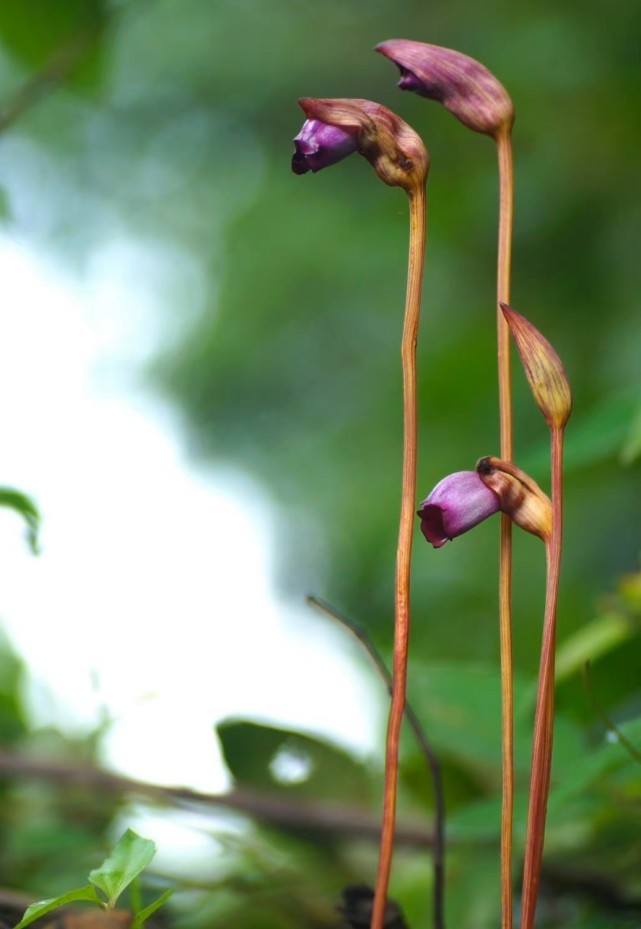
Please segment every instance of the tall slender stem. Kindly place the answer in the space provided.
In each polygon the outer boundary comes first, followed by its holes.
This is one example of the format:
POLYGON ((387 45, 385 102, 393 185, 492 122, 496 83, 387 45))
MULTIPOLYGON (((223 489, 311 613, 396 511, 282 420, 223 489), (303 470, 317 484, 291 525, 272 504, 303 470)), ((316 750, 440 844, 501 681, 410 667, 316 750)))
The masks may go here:
MULTIPOLYGON (((499 593, 499 622, 501 665, 502 714, 502 807, 501 830, 501 875, 502 929, 512 929, 512 850, 514 793, 512 623, 512 524, 508 515, 502 513, 500 535, 499 593)), ((496 139, 499 169, 499 187, 500 195, 497 282, 497 325, 501 459, 511 461, 513 456, 513 428, 510 362, 510 336, 509 327, 499 305, 510 301, 511 259, 513 219, 513 163, 511 137, 511 128, 501 130, 496 139)))
POLYGON ((545 612, 535 718, 525 858, 523 877, 522 929, 533 929, 540 880, 551 769, 553 741, 555 642, 556 634, 556 619, 562 544, 562 510, 563 428, 552 426, 551 431, 552 459, 552 497, 553 519, 551 536, 546 546, 547 568, 545 612))
POLYGON ((411 555, 415 516, 417 461, 417 412, 416 347, 420 314, 426 233, 426 199, 424 183, 419 183, 408 191, 410 215, 410 233, 407 288, 401 351, 403 382, 403 417, 404 429, 401 506, 396 568, 395 601, 395 623, 393 669, 393 684, 387 734, 384 795, 380 851, 371 929, 383 929, 385 909, 393 856, 397 795, 399 746, 401 727, 406 702, 407 666, 410 620, 410 579, 411 555))
MULTIPOLYGON (((432 853, 434 876, 433 909, 433 929, 444 929, 445 853, 445 809, 441 767, 438 758, 427 737, 417 715, 410 704, 405 702, 405 717, 412 729, 425 758, 431 775, 434 798, 435 815, 433 849, 432 853)), ((307 602, 316 607, 342 624, 362 643, 387 686, 390 697, 393 691, 393 678, 380 654, 365 629, 325 601, 315 596, 308 596, 307 602)))

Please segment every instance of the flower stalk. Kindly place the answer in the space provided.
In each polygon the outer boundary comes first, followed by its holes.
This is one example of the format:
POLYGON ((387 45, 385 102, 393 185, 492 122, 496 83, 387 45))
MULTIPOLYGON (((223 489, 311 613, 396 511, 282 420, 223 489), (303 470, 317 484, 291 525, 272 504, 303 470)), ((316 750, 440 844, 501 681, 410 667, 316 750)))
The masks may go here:
MULTIPOLYGON (((501 929, 512 929, 513 919, 512 869, 513 853, 514 779, 514 702, 513 679, 512 610, 512 523, 507 515, 502 514, 500 530, 499 579, 499 626, 502 714, 502 802, 501 825, 501 929)), ((501 310, 501 304, 509 302, 510 297, 514 175, 510 121, 495 136, 497 149, 499 176, 499 223, 497 269, 497 324, 498 378, 501 458, 510 461, 513 457, 513 424, 509 334, 509 328, 501 310)))
POLYGON ((318 170, 335 163, 355 151, 367 159, 383 182, 390 186, 401 187, 408 194, 410 221, 408 274, 401 352, 403 389, 403 453, 400 519, 395 578, 395 619, 392 692, 386 743, 385 777, 380 851, 371 929, 383 929, 394 845, 398 779, 400 732, 406 703, 410 610, 410 575, 417 468, 417 401, 416 348, 419 325, 426 237, 426 183, 429 166, 429 157, 423 142, 411 127, 390 110, 369 100, 300 98, 299 103, 308 119, 296 139, 292 168, 297 175, 318 170))
MULTIPOLYGON (((444 905, 445 881, 445 810, 442 772, 438 758, 412 706, 406 701, 405 708, 405 717, 413 732, 426 761, 431 776, 434 799, 433 877, 434 885, 434 898, 433 907, 434 929, 444 929, 443 909, 444 905)), ((352 633, 364 647, 387 687, 390 698, 393 691, 393 678, 381 656, 365 629, 325 601, 315 596, 309 595, 307 602, 340 623, 352 633)))
MULTIPOLYGON (((399 87, 440 102, 470 130, 491 136, 497 145, 499 176, 499 224, 497 270, 497 305, 498 378, 501 458, 511 462, 513 455, 513 422, 508 328, 500 309, 501 302, 509 302, 511 271, 511 249, 513 222, 513 164, 511 134, 514 117, 513 104, 505 88, 486 67, 474 59, 455 50, 404 39, 397 39, 380 43, 375 49, 398 65, 401 76, 399 87)), ((499 625, 501 664, 502 715, 502 776, 503 790, 501 832, 501 867, 502 929, 512 929, 512 849, 514 781, 513 748, 513 679, 512 656, 512 529, 509 516, 501 517, 499 583, 499 625)))
MULTIPOLYGON (((410 575, 417 476, 417 399, 416 348, 420 315, 426 236, 426 199, 424 180, 408 190, 410 221, 408 272, 405 312, 401 349, 403 384, 403 454, 401 506, 396 567, 395 596, 395 621, 393 667, 393 684, 386 742, 385 778, 381 842, 371 929, 383 929, 385 909, 393 854, 397 797, 400 733, 406 701, 407 681, 407 664, 410 624, 410 575)), ((437 926, 442 926, 442 913, 438 917, 437 926)))
POLYGON ((561 360, 552 346, 528 320, 508 305, 502 304, 502 312, 515 340, 533 396, 550 429, 552 506, 551 531, 546 539, 546 593, 540 666, 536 703, 523 881, 523 896, 521 929, 533 929, 540 881, 551 770, 553 743, 556 621, 562 547, 563 499, 562 495, 564 431, 572 410, 571 390, 561 360))
POLYGON ((540 882, 553 748, 555 651, 557 607, 562 547, 562 487, 564 427, 551 427, 551 463, 552 485, 552 533, 546 545, 546 593, 540 666, 535 715, 524 867, 521 929, 533 929, 540 882))

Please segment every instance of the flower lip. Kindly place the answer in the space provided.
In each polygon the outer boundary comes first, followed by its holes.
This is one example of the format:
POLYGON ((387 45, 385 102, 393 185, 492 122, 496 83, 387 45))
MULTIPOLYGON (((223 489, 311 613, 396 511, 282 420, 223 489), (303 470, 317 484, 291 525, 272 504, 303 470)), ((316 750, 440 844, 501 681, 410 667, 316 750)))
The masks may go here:
POLYGON ((410 69, 399 64, 398 66, 400 74, 400 78, 397 85, 400 89, 418 93, 421 94, 421 83, 419 78, 410 69))
POLYGON ((500 501, 495 492, 485 485, 476 471, 460 471, 447 476, 436 485, 429 495, 421 504, 417 514, 421 519, 421 529, 427 541, 436 549, 467 531, 500 509, 500 501))
POLYGON ((301 175, 310 171, 315 172, 336 163, 354 152, 357 148, 357 142, 353 134, 339 127, 327 124, 317 119, 307 119, 297 136, 293 139, 296 151, 292 157, 292 169, 295 174, 301 175))

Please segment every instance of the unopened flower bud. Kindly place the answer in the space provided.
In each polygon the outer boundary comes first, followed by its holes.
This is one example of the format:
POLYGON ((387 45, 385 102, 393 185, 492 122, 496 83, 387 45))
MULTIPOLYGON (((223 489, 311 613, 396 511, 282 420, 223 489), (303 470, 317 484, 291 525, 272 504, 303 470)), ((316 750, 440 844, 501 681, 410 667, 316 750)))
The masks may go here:
POLYGON ((514 119, 514 109, 511 99, 503 86, 487 68, 474 59, 455 50, 405 39, 386 41, 376 46, 376 50, 394 62, 400 70, 401 78, 398 85, 401 89, 414 91, 422 96, 439 101, 470 129, 496 137, 505 132, 510 132, 514 119))
POLYGON ((477 462, 476 471, 485 486, 495 493, 499 501, 500 509, 509 516, 516 525, 528 532, 538 536, 545 542, 549 541, 551 535, 553 514, 551 501, 534 480, 512 463, 491 456, 482 458, 477 462))
MULTIPOLYGON (((301 164, 300 151, 312 170, 317 170, 349 154, 347 136, 353 141, 353 147, 370 162, 382 180, 390 186, 399 186, 409 192, 425 182, 429 166, 429 157, 420 136, 406 123, 390 110, 375 102, 359 99, 323 99, 303 98, 299 102, 307 117, 307 124, 323 125, 325 129, 333 128, 344 133, 343 139, 336 137, 332 143, 335 149, 341 149, 339 157, 330 160, 324 159, 315 169, 309 161, 309 155, 301 150, 301 145, 309 145, 310 139, 301 140, 303 129, 297 138, 297 150, 292 165, 295 172, 301 164)), ((319 129, 310 134, 317 137, 319 129)))
POLYGON ((296 150, 292 158, 292 170, 297 174, 303 174, 309 171, 316 172, 341 160, 357 150, 357 141, 354 134, 340 128, 326 124, 314 119, 307 119, 294 141, 296 150))
POLYGON ((485 519, 499 511, 500 501, 496 494, 487 487, 475 471, 461 471, 449 475, 440 481, 421 504, 417 514, 421 519, 421 529, 427 541, 437 548, 471 529, 485 519))
POLYGON ((570 386, 561 360, 552 346, 542 334, 523 316, 507 305, 502 303, 501 308, 509 326, 519 352, 528 382, 535 400, 550 427, 563 428, 571 415, 572 401, 570 386))

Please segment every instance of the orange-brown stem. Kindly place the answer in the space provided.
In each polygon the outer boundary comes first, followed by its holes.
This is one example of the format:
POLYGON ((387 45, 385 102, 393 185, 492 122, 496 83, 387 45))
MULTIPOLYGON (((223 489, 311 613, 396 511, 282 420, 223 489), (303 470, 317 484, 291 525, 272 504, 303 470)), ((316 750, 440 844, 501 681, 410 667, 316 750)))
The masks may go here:
POLYGON ((408 649, 410 621, 410 580, 411 552, 415 518, 417 459, 417 412, 416 349, 420 312, 426 233, 426 198, 424 184, 418 184, 409 194, 410 220, 410 237, 407 292, 401 350, 403 381, 403 415, 404 429, 401 506, 396 568, 394 653, 393 660, 393 684, 387 734, 384 796, 380 852, 371 929, 383 929, 386 903, 394 848, 400 731, 406 702, 408 649))
POLYGON ((533 929, 540 880, 552 759, 554 711, 554 682, 556 619, 562 546, 562 486, 563 464, 563 428, 554 426, 551 430, 552 460, 552 492, 553 520, 551 537, 546 546, 547 566, 546 597, 540 667, 536 705, 525 856, 523 878, 523 900, 521 929, 533 929))
MULTIPOLYGON (((502 713, 502 808, 501 831, 501 871, 502 929, 512 929, 512 854, 514 786, 513 741, 513 679, 512 656, 512 524, 508 515, 502 514, 500 536, 499 593, 499 621, 501 664, 502 713)), ((499 228, 497 286, 497 323, 500 432, 501 458, 511 462, 513 455, 512 397, 510 367, 510 331, 499 304, 509 302, 511 271, 511 255, 513 220, 513 163, 511 137, 511 128, 504 128, 496 138, 499 169, 499 228)))
MULTIPOLYGON (((431 776, 434 798, 434 834, 432 850, 434 879, 433 902, 433 929, 444 929, 445 841, 445 812, 441 766, 437 756, 415 712, 407 701, 405 707, 405 718, 412 729, 425 758, 431 776)), ((306 601, 345 626, 362 644, 387 686, 390 698, 393 690, 393 677, 365 628, 359 625, 327 602, 311 594, 306 601)))

